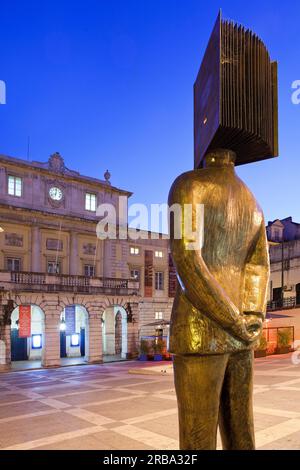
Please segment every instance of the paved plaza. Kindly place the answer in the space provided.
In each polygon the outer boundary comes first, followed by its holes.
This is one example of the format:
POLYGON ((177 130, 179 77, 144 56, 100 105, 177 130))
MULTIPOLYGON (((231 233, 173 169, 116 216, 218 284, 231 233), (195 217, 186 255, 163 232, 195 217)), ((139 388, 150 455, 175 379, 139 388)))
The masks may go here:
MULTIPOLYGON (((178 435, 177 410, 171 368, 167 363, 157 363, 153 369, 151 365, 135 361, 91 366, 75 366, 49 370, 42 369, 4 373, 0 375, 0 448, 13 450, 34 449, 165 449, 178 449, 178 435)), ((258 449, 300 449, 300 365, 293 365, 290 354, 286 356, 273 356, 255 361, 255 388, 254 395, 256 440, 258 449)))

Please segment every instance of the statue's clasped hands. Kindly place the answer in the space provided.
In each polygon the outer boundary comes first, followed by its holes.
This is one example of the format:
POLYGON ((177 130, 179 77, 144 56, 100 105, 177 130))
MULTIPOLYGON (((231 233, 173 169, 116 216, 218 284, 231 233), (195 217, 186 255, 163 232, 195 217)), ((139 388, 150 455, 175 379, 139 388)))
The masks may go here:
POLYGON ((245 311, 238 316, 236 322, 234 326, 234 330, 237 336, 245 342, 250 343, 256 341, 259 337, 261 333, 263 325, 264 317, 263 313, 250 311, 245 311))

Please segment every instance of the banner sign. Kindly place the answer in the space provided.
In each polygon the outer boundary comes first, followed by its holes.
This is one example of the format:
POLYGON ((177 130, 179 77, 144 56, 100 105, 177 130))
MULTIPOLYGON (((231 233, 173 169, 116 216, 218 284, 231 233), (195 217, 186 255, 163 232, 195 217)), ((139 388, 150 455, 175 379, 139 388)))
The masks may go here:
POLYGON ((31 336, 31 306, 29 305, 22 305, 20 306, 19 307, 19 338, 26 338, 31 336))
POLYGON ((76 333, 75 311, 75 305, 73 305, 65 307, 65 315, 66 331, 66 335, 71 335, 76 333))
POLYGON ((144 280, 144 296, 147 297, 152 297, 153 293, 153 251, 149 250, 145 250, 145 259, 144 280))

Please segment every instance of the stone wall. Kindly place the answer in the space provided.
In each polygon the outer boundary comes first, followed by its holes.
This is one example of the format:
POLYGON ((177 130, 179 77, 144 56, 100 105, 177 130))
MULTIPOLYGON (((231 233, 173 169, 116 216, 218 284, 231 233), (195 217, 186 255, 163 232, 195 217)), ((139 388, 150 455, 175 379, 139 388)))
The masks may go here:
MULTIPOLYGON (((162 312, 163 316, 163 320, 170 320, 171 312, 172 311, 173 299, 169 298, 166 298, 157 300, 153 299, 146 300, 144 299, 140 301, 139 306, 140 330, 140 336, 145 335, 153 335, 155 331, 155 326, 146 326, 147 324, 152 323, 158 321, 155 317, 155 312, 162 312)), ((168 328, 164 326, 164 335, 168 335, 168 328)))

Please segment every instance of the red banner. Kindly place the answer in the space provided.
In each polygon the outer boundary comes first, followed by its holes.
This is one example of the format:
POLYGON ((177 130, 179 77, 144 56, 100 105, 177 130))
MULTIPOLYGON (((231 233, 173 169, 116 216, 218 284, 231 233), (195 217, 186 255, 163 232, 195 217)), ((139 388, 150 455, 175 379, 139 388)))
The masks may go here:
POLYGON ((19 306, 19 337, 22 338, 30 337, 31 335, 31 306, 29 305, 23 305, 19 306))
POLYGON ((147 297, 152 297, 153 293, 153 251, 149 250, 145 250, 145 258, 144 279, 144 296, 147 297))

